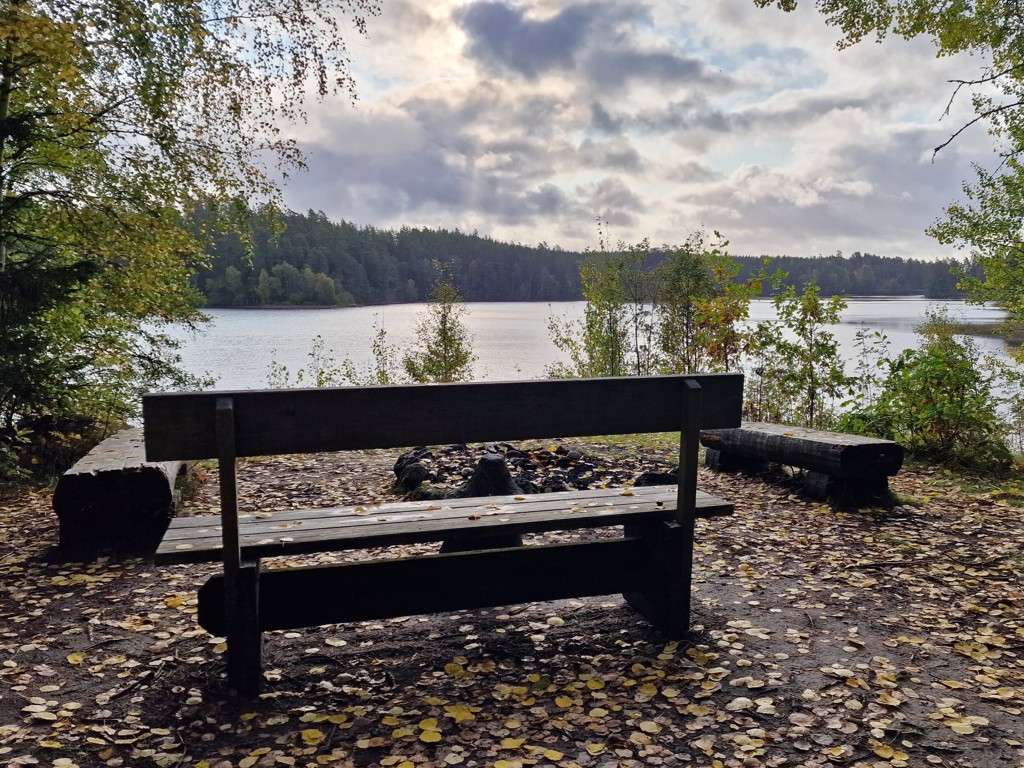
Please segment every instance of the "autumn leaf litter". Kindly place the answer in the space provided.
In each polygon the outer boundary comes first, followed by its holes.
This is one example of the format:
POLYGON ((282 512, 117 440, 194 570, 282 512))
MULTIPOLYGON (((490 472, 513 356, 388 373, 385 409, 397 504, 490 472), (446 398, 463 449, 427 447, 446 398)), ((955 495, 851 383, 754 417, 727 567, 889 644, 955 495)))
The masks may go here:
MULTIPOLYGON (((256 702, 233 701, 223 693, 224 642, 195 626, 195 592, 214 566, 155 568, 139 560, 67 564, 55 560, 56 523, 46 491, 0 502, 0 761, 12 766, 400 766, 642 766, 958 766, 1024 766, 1024 531, 1020 509, 995 496, 963 493, 938 472, 903 471, 892 486, 907 504, 845 512, 803 499, 786 480, 713 474, 701 469, 701 488, 736 502, 736 516, 699 523, 694 621, 701 630, 690 644, 663 639, 614 596, 525 605, 270 634, 266 643, 267 692, 256 702)), ((257 510, 387 499, 392 454, 357 453, 247 463, 242 467, 241 494, 257 510)), ((199 512, 216 509, 213 472, 195 502, 199 512)), ((635 476, 649 465, 607 460, 635 476)))

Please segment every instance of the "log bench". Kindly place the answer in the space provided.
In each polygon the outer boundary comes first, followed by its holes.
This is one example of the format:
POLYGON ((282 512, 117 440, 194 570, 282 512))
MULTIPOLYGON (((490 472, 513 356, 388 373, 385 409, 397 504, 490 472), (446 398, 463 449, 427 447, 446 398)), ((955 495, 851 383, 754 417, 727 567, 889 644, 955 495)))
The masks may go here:
POLYGON ((154 558, 157 565, 223 561, 223 573, 212 577, 199 591, 198 621, 207 631, 227 637, 228 690, 244 696, 256 695, 262 682, 262 631, 536 601, 618 593, 667 635, 682 636, 688 632, 695 519, 731 513, 732 504, 696 491, 699 429, 738 426, 742 400, 742 374, 709 375, 291 390, 149 394, 143 400, 147 455, 153 461, 217 458, 220 469, 221 517, 178 517, 171 524, 154 558), (239 457, 505 440, 659 432, 680 430, 679 486, 441 500, 239 515, 235 465, 239 457), (311 567, 261 568, 261 559, 453 540, 482 542, 486 549, 366 560, 311 567), (494 547, 492 542, 524 534, 622 526, 621 535, 571 542, 494 547))
POLYGON ((816 499, 839 498, 850 501, 882 497, 888 493, 888 477, 898 473, 904 458, 904 449, 896 442, 862 436, 767 423, 746 422, 740 427, 701 431, 701 442, 706 448, 706 465, 717 470, 740 470, 757 471, 769 462, 805 469, 804 494, 816 499))
POLYGON ((142 428, 132 428, 121 431, 100 443, 59 478, 51 503, 59 521, 59 546, 66 555, 86 558, 105 553, 151 555, 173 516, 178 499, 175 487, 179 475, 187 470, 187 463, 176 460, 161 462, 146 462, 142 428))

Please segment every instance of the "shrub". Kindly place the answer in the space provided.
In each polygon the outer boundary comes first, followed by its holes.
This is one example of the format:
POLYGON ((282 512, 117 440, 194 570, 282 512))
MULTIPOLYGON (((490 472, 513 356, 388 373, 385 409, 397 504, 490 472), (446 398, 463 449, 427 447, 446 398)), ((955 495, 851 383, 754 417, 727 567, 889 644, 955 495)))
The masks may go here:
POLYGON ((838 427, 844 431, 880 436, 898 441, 911 453, 928 459, 975 469, 1000 470, 1009 467, 1013 457, 1006 441, 1005 426, 999 411, 1001 399, 996 390, 1004 372, 998 363, 984 358, 973 341, 955 336, 956 327, 943 312, 930 311, 927 322, 918 329, 924 340, 920 349, 906 350, 891 362, 876 401, 844 417, 838 427))

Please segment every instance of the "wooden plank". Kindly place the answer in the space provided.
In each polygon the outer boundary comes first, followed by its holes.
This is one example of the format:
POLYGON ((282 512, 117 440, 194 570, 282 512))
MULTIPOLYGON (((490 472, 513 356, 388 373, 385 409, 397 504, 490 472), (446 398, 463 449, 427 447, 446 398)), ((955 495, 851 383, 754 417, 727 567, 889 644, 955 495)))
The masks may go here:
MULTIPOLYGON (((355 507, 295 510, 239 520, 243 558, 257 558, 440 541, 449 537, 466 539, 618 525, 622 523, 670 519, 675 513, 675 485, 632 489, 630 496, 622 496, 622 489, 550 494, 518 500, 514 497, 451 500, 451 506, 425 505, 421 502, 391 504, 369 514, 360 514, 355 507)), ((156 564, 175 564, 218 560, 221 556, 221 537, 216 518, 208 516, 202 525, 203 518, 180 518, 173 522, 156 555, 156 564)), ((731 515, 733 505, 704 493, 698 493, 698 517, 731 515)))
MULTIPOLYGON (((262 631, 288 629, 502 605, 643 590, 651 578, 649 548, 641 538, 581 543, 535 546, 312 567, 265 570, 260 574, 259 617, 262 631)), ((223 577, 218 575, 206 582, 199 592, 199 624, 213 634, 224 635, 223 577)))
POLYGON ((173 514, 175 503, 175 484, 179 473, 187 467, 180 461, 146 462, 142 428, 132 428, 119 432, 103 441, 60 477, 51 502, 60 522, 59 534, 61 547, 66 553, 86 557, 106 552, 151 554, 173 514))
MULTIPOLYGON (((374 525, 378 523, 449 519, 458 522, 473 514, 493 516, 497 513, 520 512, 566 511, 580 507, 619 506, 646 503, 662 504, 674 510, 676 485, 664 485, 629 488, 605 488, 537 494, 472 498, 456 498, 427 501, 397 501, 361 506, 344 506, 303 509, 292 509, 243 515, 238 518, 249 530, 256 532, 273 532, 283 524, 300 523, 305 526, 324 518, 326 525, 374 525)), ((194 536, 192 530, 219 528, 219 517, 213 514, 176 518, 166 535, 169 540, 194 536)), ((731 504, 698 490, 697 499, 704 515, 714 516, 719 507, 729 510, 731 504)))
POLYGON ((230 395, 235 408, 237 456, 248 456, 523 439, 673 431, 680 429, 684 382, 691 377, 703 388, 700 428, 738 427, 742 401, 743 378, 741 374, 703 374, 698 375, 481 383, 254 391, 147 394, 142 401, 149 460, 216 458, 214 411, 216 399, 230 395))
POLYGON ((746 423, 740 428, 706 430, 701 433, 701 442, 709 448, 748 459, 776 462, 807 469, 840 478, 865 478, 896 475, 902 465, 904 454, 902 446, 892 441, 800 427, 760 423, 746 423))

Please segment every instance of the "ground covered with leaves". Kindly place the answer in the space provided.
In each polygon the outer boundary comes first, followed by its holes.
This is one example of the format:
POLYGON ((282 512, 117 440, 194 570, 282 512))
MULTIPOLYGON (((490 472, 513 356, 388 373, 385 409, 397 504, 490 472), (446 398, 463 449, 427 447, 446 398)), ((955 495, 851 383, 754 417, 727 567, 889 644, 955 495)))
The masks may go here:
MULTIPOLYGON (((0 501, 0 763, 15 766, 400 766, 704 766, 746 768, 765 766, 934 766, 988 768, 1024 766, 1024 523, 1015 500, 928 470, 905 470, 892 484, 902 504, 844 512, 800 498, 797 485, 784 479, 717 474, 701 469, 701 488, 735 502, 736 515, 699 523, 693 642, 667 641, 631 612, 618 595, 268 634, 266 644, 267 691, 257 701, 237 701, 224 695, 224 643, 195 625, 195 592, 215 566, 155 568, 140 560, 63 563, 54 548, 58 532, 47 491, 0 501)), ((249 509, 274 509, 386 499, 395 455, 357 453, 243 464, 240 490, 249 509)), ((657 462, 622 460, 596 446, 578 446, 599 473, 617 477, 659 468, 657 462)), ((198 514, 217 509, 212 471, 194 503, 198 514)))

